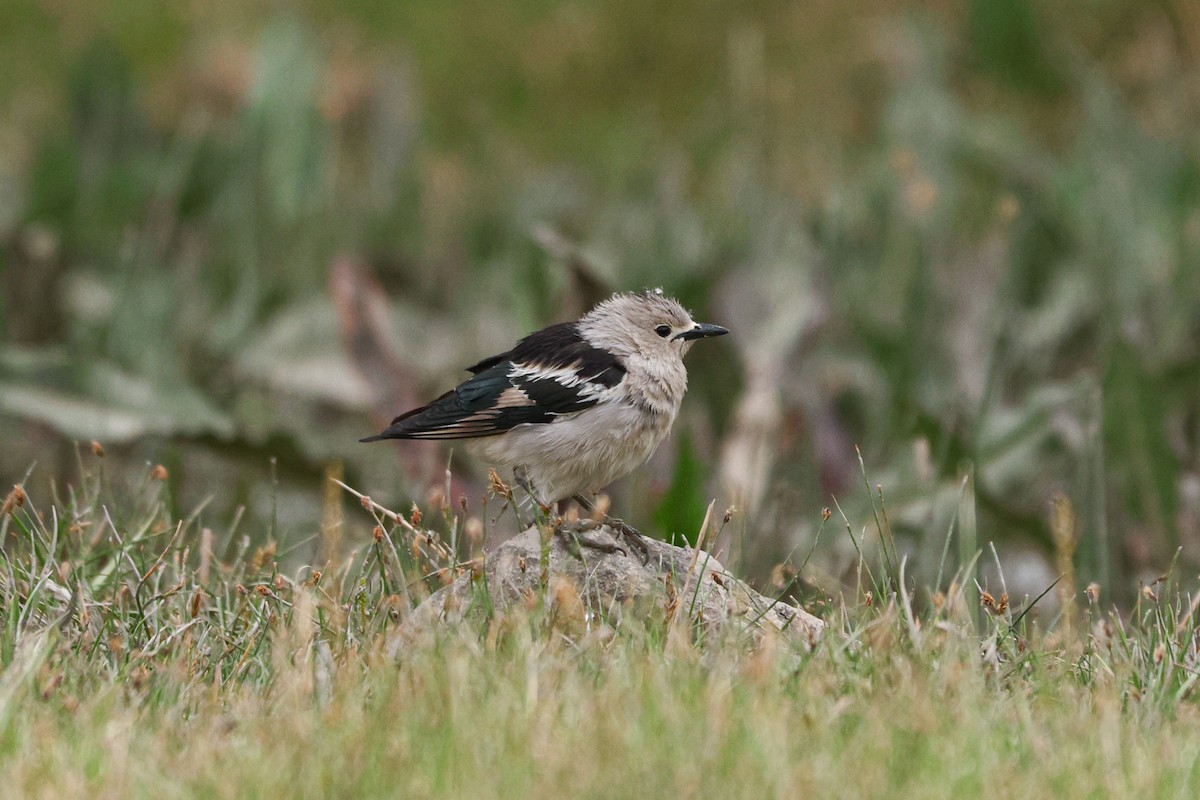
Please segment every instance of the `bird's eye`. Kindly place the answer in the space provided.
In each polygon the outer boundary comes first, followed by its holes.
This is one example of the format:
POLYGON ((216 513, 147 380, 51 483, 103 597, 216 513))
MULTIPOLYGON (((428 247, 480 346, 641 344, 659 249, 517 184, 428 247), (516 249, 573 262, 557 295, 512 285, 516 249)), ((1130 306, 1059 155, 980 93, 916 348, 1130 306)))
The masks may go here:
POLYGON ((660 324, 655 328, 655 332, 661 337, 665 338, 669 336, 672 331, 672 329, 669 325, 665 324, 660 324))

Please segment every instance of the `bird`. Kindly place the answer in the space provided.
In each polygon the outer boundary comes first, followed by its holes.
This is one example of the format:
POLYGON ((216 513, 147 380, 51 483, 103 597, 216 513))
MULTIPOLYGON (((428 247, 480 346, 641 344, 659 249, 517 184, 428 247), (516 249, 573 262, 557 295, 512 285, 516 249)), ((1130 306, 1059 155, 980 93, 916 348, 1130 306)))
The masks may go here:
MULTIPOLYGON (((396 416, 384 431, 359 441, 368 442, 391 439, 467 440, 468 450, 491 466, 509 471, 544 511, 572 498, 587 512, 596 510, 589 496, 647 461, 668 435, 680 409, 688 383, 683 359, 696 341, 730 333, 720 325, 695 322, 682 305, 659 289, 612 294, 574 322, 558 323, 524 336, 510 350, 484 359, 466 369, 472 376, 428 404, 396 416)), ((619 520, 609 519, 609 524, 646 557, 649 551, 637 530, 619 520)), ((610 547, 584 540, 583 544, 605 550, 610 547)))

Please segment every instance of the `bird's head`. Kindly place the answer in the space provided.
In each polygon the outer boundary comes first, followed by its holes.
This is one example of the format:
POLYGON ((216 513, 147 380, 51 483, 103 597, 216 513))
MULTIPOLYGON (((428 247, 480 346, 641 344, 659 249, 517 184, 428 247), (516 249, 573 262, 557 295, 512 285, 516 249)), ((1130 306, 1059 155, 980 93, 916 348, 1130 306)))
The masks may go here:
POLYGON ((593 345, 600 346, 620 356, 639 355, 650 358, 682 358, 696 340, 725 334, 729 332, 726 328, 716 325, 695 322, 679 302, 663 294, 660 289, 641 292, 614 295, 598 305, 582 317, 579 323, 580 330, 593 345))

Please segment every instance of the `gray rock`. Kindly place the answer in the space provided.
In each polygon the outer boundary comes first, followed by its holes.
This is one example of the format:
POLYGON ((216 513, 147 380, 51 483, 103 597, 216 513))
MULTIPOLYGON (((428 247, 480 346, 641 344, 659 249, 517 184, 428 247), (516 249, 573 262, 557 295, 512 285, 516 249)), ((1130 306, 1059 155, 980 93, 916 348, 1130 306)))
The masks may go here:
MULTIPOLYGON (((551 537, 548 572, 544 584, 541 563, 542 538, 536 526, 505 542, 487 557, 484 568, 464 573, 421 603, 397 629, 387 648, 390 656, 399 656, 416 635, 473 618, 483 619, 490 609, 501 611, 514 605, 533 604, 545 588, 548 601, 589 626, 598 626, 605 621, 615 624, 627 617, 681 621, 688 617, 706 636, 731 632, 748 632, 755 643, 767 635, 775 635, 809 647, 822 633, 825 623, 802 609, 762 595, 731 575, 708 553, 646 538, 650 559, 645 565, 636 554, 608 553, 584 547, 579 558, 569 551, 559 536, 551 537)), ((606 526, 585 535, 589 540, 630 548, 606 526)))

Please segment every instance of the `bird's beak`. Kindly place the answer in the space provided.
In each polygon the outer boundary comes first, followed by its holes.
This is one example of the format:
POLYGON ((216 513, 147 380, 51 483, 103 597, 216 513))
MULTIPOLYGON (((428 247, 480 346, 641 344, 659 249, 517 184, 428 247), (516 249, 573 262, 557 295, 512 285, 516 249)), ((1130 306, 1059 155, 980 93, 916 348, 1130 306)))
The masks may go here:
POLYGON ((677 334, 674 338, 682 340, 693 340, 718 336, 728 334, 729 330, 721 326, 712 324, 701 323, 697 323, 694 328, 677 334))

